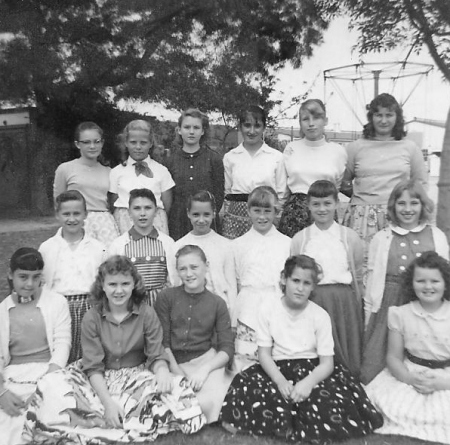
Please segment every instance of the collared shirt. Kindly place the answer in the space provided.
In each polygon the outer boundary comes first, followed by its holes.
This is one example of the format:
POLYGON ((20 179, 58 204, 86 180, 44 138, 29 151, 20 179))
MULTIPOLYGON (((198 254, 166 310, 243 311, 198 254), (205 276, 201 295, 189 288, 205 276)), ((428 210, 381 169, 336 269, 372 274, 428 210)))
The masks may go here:
POLYGON ((129 157, 124 165, 120 164, 111 170, 110 179, 110 192, 118 195, 118 198, 113 205, 118 208, 129 208, 129 197, 130 191, 134 189, 145 188, 149 189, 154 193, 158 207, 163 209, 163 204, 161 198, 162 193, 172 188, 175 184, 167 168, 152 159, 149 156, 144 160, 153 173, 153 179, 141 174, 136 176, 135 165, 136 161, 129 157))
POLYGON ((435 312, 431 313, 424 310, 418 300, 415 300, 402 306, 389 308, 388 317, 388 328, 401 334, 404 341, 404 346, 409 352, 417 357, 434 360, 445 360, 450 359, 450 301, 444 300, 442 306, 435 312))
POLYGON ((286 193, 286 173, 283 161, 283 156, 281 152, 272 148, 264 144, 252 157, 242 144, 226 153, 223 160, 225 173, 225 194, 250 194, 257 186, 271 186, 276 192, 281 201, 286 193))
POLYGON ((207 290, 197 294, 188 294, 182 286, 165 289, 158 295, 155 307, 163 328, 164 335, 163 346, 170 348, 177 362, 182 363, 186 362, 202 355, 214 346, 217 346, 218 351, 223 351, 232 359, 234 352, 233 337, 230 318, 226 304, 223 299, 207 290), (213 333, 217 334, 217 345, 213 344, 213 333))
POLYGON ((98 373, 103 373, 105 369, 118 369, 137 366, 145 362, 146 369, 150 369, 155 360, 162 359, 168 361, 168 357, 162 345, 162 328, 154 309, 143 303, 138 306, 134 306, 132 311, 119 324, 113 317, 111 313, 105 307, 100 314, 97 308, 91 308, 85 315, 82 322, 81 335, 81 341, 83 352, 82 362, 84 370, 88 376, 98 373))

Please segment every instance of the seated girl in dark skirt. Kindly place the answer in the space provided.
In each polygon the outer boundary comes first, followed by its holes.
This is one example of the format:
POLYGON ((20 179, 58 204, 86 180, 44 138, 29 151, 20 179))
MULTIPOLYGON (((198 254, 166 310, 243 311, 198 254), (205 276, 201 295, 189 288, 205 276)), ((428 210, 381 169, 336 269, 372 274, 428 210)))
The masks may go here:
POLYGON ((258 351, 260 364, 256 364, 235 376, 222 408, 221 419, 225 429, 259 435, 274 435, 293 441, 314 441, 339 440, 366 435, 382 424, 381 416, 370 403, 362 387, 346 368, 339 364, 333 365, 333 341, 330 317, 325 311, 309 299, 318 281, 320 269, 313 259, 304 255, 292 256, 286 261, 281 280, 284 297, 266 302, 259 311, 259 324, 257 332, 258 351))

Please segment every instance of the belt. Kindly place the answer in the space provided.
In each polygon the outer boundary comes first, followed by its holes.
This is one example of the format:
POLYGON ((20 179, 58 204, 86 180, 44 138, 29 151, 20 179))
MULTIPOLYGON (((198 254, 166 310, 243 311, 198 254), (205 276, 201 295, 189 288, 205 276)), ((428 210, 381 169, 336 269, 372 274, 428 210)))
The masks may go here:
POLYGON ((444 360, 439 360, 425 359, 417 357, 413 355, 407 350, 405 350, 405 356, 413 363, 433 369, 445 368, 446 367, 450 366, 450 359, 444 360))

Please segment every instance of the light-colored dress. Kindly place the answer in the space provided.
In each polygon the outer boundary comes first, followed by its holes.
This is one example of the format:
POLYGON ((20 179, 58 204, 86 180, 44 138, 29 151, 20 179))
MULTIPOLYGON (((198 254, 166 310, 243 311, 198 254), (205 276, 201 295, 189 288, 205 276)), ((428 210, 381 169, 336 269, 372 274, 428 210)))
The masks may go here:
POLYGON ((119 234, 118 228, 114 219, 108 208, 107 198, 107 194, 109 190, 109 180, 111 168, 103 165, 98 162, 92 166, 84 164, 82 160, 80 158, 64 163, 63 163, 56 169, 53 189, 54 199, 60 194, 68 190, 78 190, 85 197, 88 214, 84 226, 87 235, 98 240, 107 247, 119 234))
POLYGON ((267 234, 262 235, 253 228, 243 236, 233 240, 232 245, 235 262, 235 267, 239 290, 234 311, 232 315, 232 325, 236 326, 235 355, 235 364, 236 370, 240 370, 254 363, 257 359, 256 330, 259 308, 264 300, 281 297, 280 276, 286 260, 289 256, 291 239, 280 232, 273 226, 267 234))
MULTIPOLYGON (((366 388, 370 399, 383 415, 384 425, 375 432, 382 434, 395 434, 413 437, 423 440, 450 444, 450 390, 442 390, 427 394, 422 394, 416 391, 414 387, 397 380, 386 367, 366 388)), ((405 349, 414 356, 424 359, 441 361, 450 359, 450 303, 445 301, 439 310, 433 313, 426 312, 417 300, 405 305, 389 308, 389 329, 397 332, 403 336, 405 349)), ((439 378, 450 378, 450 367, 434 369, 413 363, 405 358, 405 366, 412 372, 422 373, 439 378)))

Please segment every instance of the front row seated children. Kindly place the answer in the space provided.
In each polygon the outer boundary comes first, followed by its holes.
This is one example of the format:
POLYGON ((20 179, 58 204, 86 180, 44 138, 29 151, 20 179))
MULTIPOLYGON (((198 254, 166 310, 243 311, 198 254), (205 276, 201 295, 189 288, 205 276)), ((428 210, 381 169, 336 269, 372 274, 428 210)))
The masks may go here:
POLYGON ((133 225, 130 230, 124 233, 113 241, 108 250, 108 255, 124 255, 131 259, 143 279, 146 291, 146 302, 150 305, 154 304, 157 294, 168 285, 173 285, 175 271, 173 246, 175 241, 167 235, 154 227, 154 220, 158 209, 155 196, 151 190, 143 188, 131 190, 129 200, 129 212, 133 225))
POLYGON ((338 191, 332 182, 325 180, 318 180, 311 185, 307 194, 307 201, 309 210, 314 223, 296 234, 292 240, 291 249, 291 255, 304 254, 310 256, 320 265, 323 273, 315 290, 311 300, 326 310, 331 318, 333 336, 335 348, 334 353, 336 362, 341 363, 358 377, 361 363, 363 325, 361 301, 362 285, 362 269, 364 250, 364 246, 357 233, 351 229, 338 224, 334 220, 338 204, 338 191))
POLYGON ((224 299, 231 314, 234 307, 237 293, 236 279, 233 254, 230 240, 216 233, 211 227, 216 217, 216 211, 215 198, 209 191, 201 190, 188 198, 186 212, 192 227, 190 232, 175 242, 175 252, 185 245, 198 245, 204 252, 208 260, 208 269, 206 277, 206 286, 208 290, 224 299))
POLYGON ((204 425, 205 420, 194 394, 184 378, 173 376, 169 371, 169 359, 162 344, 163 335, 161 325, 153 308, 144 303, 146 296, 142 279, 130 260, 123 256, 112 256, 100 266, 92 291, 93 306, 84 317, 82 325, 82 341, 83 349, 82 368, 76 363, 57 373, 50 379, 41 379, 38 385, 39 395, 34 405, 37 417, 35 437, 52 437, 62 443, 79 441, 85 443, 135 443, 153 440, 159 435, 178 430, 187 433, 194 433, 204 425))
POLYGON ((5 445, 23 444, 26 439, 22 437, 28 405, 35 392, 37 380, 44 375, 66 366, 69 355, 71 340, 70 314, 67 302, 63 296, 41 286, 42 273, 44 264, 41 254, 33 248, 20 248, 11 257, 8 275, 12 293, 0 303, 0 444, 5 445))
POLYGON ((417 438, 423 440, 450 444, 450 352, 450 267, 448 262, 433 251, 427 251, 415 259, 408 267, 404 275, 403 289, 410 302, 402 306, 391 306, 388 311, 388 337, 387 368, 380 373, 366 387, 369 397, 384 416, 384 425, 375 432, 383 434, 398 434, 417 438))
POLYGON ((56 234, 41 244, 39 250, 43 257, 45 265, 44 270, 44 284, 54 291, 65 296, 68 301, 72 324, 72 346, 69 358, 69 363, 81 358, 81 323, 85 313, 89 308, 89 292, 96 275, 98 267, 105 258, 105 247, 95 239, 86 236, 84 229, 84 223, 87 216, 86 202, 84 197, 78 190, 69 190, 58 195, 55 200, 56 217, 61 226, 56 234))
POLYGON ((281 294, 279 286, 280 272, 289 254, 291 239, 278 231, 273 225, 277 212, 278 199, 275 191, 270 186, 261 186, 254 189, 248 197, 248 212, 253 226, 247 233, 232 241, 232 246, 235 262, 235 268, 238 285, 238 294, 235 307, 232 316, 232 323, 236 328, 236 351, 234 363, 235 370, 239 371, 257 362, 256 328, 257 324, 257 310, 264 301, 268 299, 280 298, 281 294))
POLYGON ((178 287, 164 289, 158 296, 155 307, 163 328, 163 344, 170 358, 170 367, 172 372, 186 377, 197 394, 200 405, 208 423, 217 421, 224 398, 232 378, 226 367, 233 357, 234 349, 230 318, 226 304, 223 299, 207 290, 205 279, 208 266, 204 252, 196 245, 187 245, 176 253, 177 269, 183 284, 178 287))
POLYGON ((312 258, 304 255, 291 257, 286 261, 281 280, 283 295, 281 299, 267 299, 260 308, 257 335, 259 362, 234 377, 222 408, 221 419, 224 427, 229 430, 260 435, 277 436, 291 441, 320 443, 362 436, 371 432, 382 424, 382 417, 371 404, 358 380, 342 365, 333 363, 333 352, 334 348, 330 318, 326 311, 308 299, 316 287, 321 270, 312 258))

